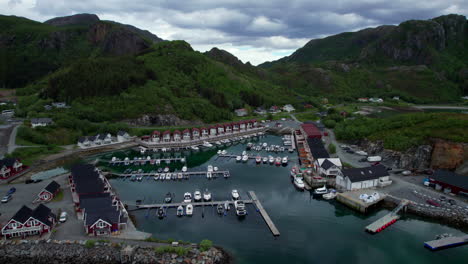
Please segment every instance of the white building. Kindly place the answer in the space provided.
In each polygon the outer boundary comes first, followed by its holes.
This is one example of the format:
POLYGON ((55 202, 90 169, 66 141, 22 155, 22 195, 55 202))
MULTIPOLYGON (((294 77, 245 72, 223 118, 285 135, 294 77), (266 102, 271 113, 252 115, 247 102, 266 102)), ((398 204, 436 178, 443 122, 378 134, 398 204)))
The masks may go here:
POLYGON ((295 109, 291 104, 288 104, 284 105, 282 109, 284 109, 282 110, 286 112, 290 112, 295 111, 295 109))
POLYGON ((359 168, 343 169, 341 174, 336 176, 336 187, 339 188, 350 191, 376 187, 383 187, 391 184, 392 182, 390 179, 388 172, 384 166, 379 165, 363 168, 359 168))
POLYGON ((119 131, 118 130, 117 137, 117 141, 120 142, 124 142, 129 140, 130 139, 130 135, 125 131, 121 131, 123 130, 119 131))
POLYGON ((342 165, 341 160, 338 158, 320 158, 315 161, 316 165, 317 171, 320 175, 330 176, 334 177, 340 174, 341 173, 342 165))
POLYGON ((51 118, 32 118, 31 121, 31 127, 34 128, 40 126, 47 126, 53 124, 53 122, 51 118))
POLYGON ((369 102, 378 103, 382 103, 385 101, 381 98, 371 98, 370 97, 369 102))

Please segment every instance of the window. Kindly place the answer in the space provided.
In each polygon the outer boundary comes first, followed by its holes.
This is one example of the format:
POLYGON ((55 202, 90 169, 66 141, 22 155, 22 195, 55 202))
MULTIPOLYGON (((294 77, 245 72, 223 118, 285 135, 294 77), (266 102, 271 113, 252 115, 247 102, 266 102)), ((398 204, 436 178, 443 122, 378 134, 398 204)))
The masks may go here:
POLYGON ((17 224, 16 223, 12 223, 10 224, 11 228, 17 228, 17 224))
POLYGON ((99 228, 103 228, 107 226, 107 224, 105 222, 101 221, 97 223, 97 227, 99 228))

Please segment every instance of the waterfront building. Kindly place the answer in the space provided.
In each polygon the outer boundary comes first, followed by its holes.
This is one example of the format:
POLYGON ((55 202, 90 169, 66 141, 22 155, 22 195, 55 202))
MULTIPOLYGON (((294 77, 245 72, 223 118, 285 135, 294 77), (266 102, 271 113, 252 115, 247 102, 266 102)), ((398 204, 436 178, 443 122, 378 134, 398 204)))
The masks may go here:
POLYGON ((175 130, 173 133, 173 141, 176 142, 180 142, 182 138, 181 133, 179 130, 175 130))
POLYGON ((89 137, 80 137, 78 140, 78 146, 81 148, 89 147, 91 144, 91 143, 88 138, 89 137))
POLYGON ((194 140, 198 140, 200 137, 200 129, 196 128, 192 128, 192 137, 194 140))
POLYGON ((391 184, 392 182, 388 173, 387 169, 382 165, 379 165, 362 168, 357 168, 343 169, 340 174, 336 176, 336 187, 342 189, 350 191, 363 189, 377 187, 383 187, 391 184))
POLYGON ((203 138, 207 138, 209 135, 209 130, 207 128, 203 127, 202 129, 201 127, 201 137, 203 138))
POLYGON ((170 142, 171 140, 171 132, 168 130, 167 130, 163 132, 162 137, 163 142, 170 142))
POLYGON ((460 194, 468 196, 468 177, 464 176, 458 174, 447 170, 436 170, 433 175, 429 177, 430 182, 435 184, 436 188, 445 192, 449 193, 460 194))
POLYGON ((321 139, 317 138, 307 138, 305 146, 307 152, 309 152, 313 158, 313 160, 323 159, 327 159, 331 157, 330 156, 328 152, 325 148, 321 139))
POLYGON ((124 142, 129 140, 130 139, 130 135, 125 131, 121 130, 119 132, 118 130, 117 137, 117 142, 124 142))
POLYGON ((322 138, 322 134, 315 124, 311 123, 305 123, 300 126, 300 129, 303 135, 304 135, 308 138, 322 138))
POLYGON ((184 129, 182 133, 183 135, 183 141, 190 141, 191 139, 191 133, 190 129, 184 129))
POLYGON ((217 134, 217 127, 215 126, 211 126, 209 129, 209 135, 212 136, 216 136, 217 134))
POLYGON ((154 130, 151 137, 151 141, 155 143, 159 143, 161 140, 161 133, 159 131, 155 130, 155 132, 154 130))
POLYGON ((51 201, 59 192, 60 190, 60 184, 59 184, 55 181, 51 181, 46 187, 40 191, 36 200, 36 201, 45 202, 51 201))
POLYGON ((6 179, 24 170, 25 168, 19 159, 15 158, 5 158, 0 160, 0 179, 6 179))
POLYGON ((335 177, 341 173, 342 165, 341 160, 338 158, 320 158, 315 161, 315 165, 316 171, 319 175, 322 175, 326 177, 335 177))
POLYGON ((225 133, 232 133, 232 124, 228 123, 230 124, 225 124, 224 127, 225 133))
POLYGON ((52 213, 51 209, 44 205, 40 204, 33 210, 28 207, 24 205, 16 213, 1 229, 2 235, 5 238, 9 238, 20 237, 24 239, 28 236, 37 235, 41 235, 45 233, 49 233, 52 229, 55 222, 56 216, 52 213))

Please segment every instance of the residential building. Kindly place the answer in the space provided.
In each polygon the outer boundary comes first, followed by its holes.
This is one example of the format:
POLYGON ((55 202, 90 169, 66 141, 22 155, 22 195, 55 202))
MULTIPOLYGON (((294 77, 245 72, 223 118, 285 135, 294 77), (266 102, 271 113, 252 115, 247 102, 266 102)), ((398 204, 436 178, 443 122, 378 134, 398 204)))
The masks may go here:
POLYGON ((400 100, 400 97, 399 96, 395 96, 391 99, 398 101, 400 100))
POLYGON ((200 129, 198 128, 192 128, 192 137, 195 141, 196 140, 200 138, 200 129))
POLYGON ((151 141, 157 143, 159 143, 161 139, 161 133, 159 131, 155 130, 155 132, 154 130, 151 136, 151 141))
POLYGON ((295 110, 295 109, 291 104, 287 104, 283 106, 283 111, 288 112, 296 111, 295 110))
POLYGON ((304 135, 308 138, 322 138, 322 134, 320 130, 312 123, 305 123, 301 125, 300 129, 303 135, 304 135))
POLYGON ((390 177, 386 168, 382 165, 379 165, 362 168, 357 168, 343 169, 341 174, 336 176, 336 187, 349 191, 356 190, 377 187, 383 187, 388 185, 392 183, 390 177))
POLYGON ((209 135, 212 136, 216 136, 217 134, 217 127, 215 126, 211 126, 209 129, 209 135))
POLYGON ((242 108, 241 109, 237 109, 235 110, 235 114, 239 117, 247 116, 248 115, 248 111, 246 109, 242 108))
POLYGON ((130 139, 130 135, 125 131, 121 130, 119 132, 118 130, 117 137, 117 142, 124 142, 129 140, 130 139))
POLYGON ((263 108, 261 107, 257 107, 254 111, 255 114, 262 115, 266 115, 267 113, 267 111, 263 108))
POLYGON ((335 177, 341 173, 342 168, 342 164, 340 159, 338 158, 320 158, 315 160, 315 167, 318 174, 321 175, 328 177, 335 177))
POLYGON ((182 138, 182 134, 181 131, 177 130, 176 129, 173 133, 173 141, 178 142, 180 142, 182 138))
POLYGON ((81 148, 89 147, 91 144, 91 143, 88 139, 88 137, 80 137, 78 140, 78 146, 81 148))
POLYGON ((433 175, 429 177, 430 182, 436 184, 436 188, 448 193, 461 194, 468 196, 468 177, 466 176, 460 175, 451 171, 445 170, 436 170, 433 175))
POLYGON ((31 127, 34 128, 40 126, 47 126, 53 124, 53 122, 51 118, 32 118, 31 121, 31 127))
POLYGON ((224 127, 225 133, 232 133, 232 124, 228 123, 230 124, 225 124, 224 127))
POLYGON ((20 172, 25 169, 23 165, 19 159, 13 158, 5 158, 0 160, 0 180, 2 179, 6 179, 20 172))
POLYGON ((369 102, 378 103, 383 103, 384 102, 382 98, 369 98, 369 102))
POLYGON ((58 108, 66 108, 68 107, 66 103, 64 102, 53 102, 52 105, 53 107, 58 108))
POLYGON ((95 137, 100 141, 97 141, 101 144, 110 144, 112 141, 112 137, 110 133, 102 133, 104 134, 99 134, 95 137))
POLYGON ((52 213, 51 209, 44 205, 40 204, 33 210, 28 207, 23 205, 9 221, 2 227, 1 231, 3 237, 8 238, 20 237, 24 239, 28 236, 36 235, 40 235, 51 232, 52 228, 55 223, 56 216, 52 213))
POLYGON ((43 189, 40 192, 36 201, 45 202, 51 201, 59 192, 60 190, 60 183, 59 185, 56 181, 52 181, 43 189))
POLYGON ((168 130, 167 130, 163 132, 162 137, 163 142, 170 142, 171 140, 171 132, 168 130))
POLYGON ((275 114, 281 112, 280 108, 278 106, 274 105, 275 106, 271 106, 269 110, 269 113, 275 114))
POLYGON ((209 130, 207 128, 203 127, 202 129, 201 127, 201 137, 203 138, 207 138, 209 135, 209 130))
POLYGON ((190 129, 184 129, 182 132, 182 140, 186 141, 190 141, 192 136, 190 129))
POLYGON ((217 134, 220 135, 225 133, 224 126, 224 125, 219 124, 215 127, 217 127, 217 134))

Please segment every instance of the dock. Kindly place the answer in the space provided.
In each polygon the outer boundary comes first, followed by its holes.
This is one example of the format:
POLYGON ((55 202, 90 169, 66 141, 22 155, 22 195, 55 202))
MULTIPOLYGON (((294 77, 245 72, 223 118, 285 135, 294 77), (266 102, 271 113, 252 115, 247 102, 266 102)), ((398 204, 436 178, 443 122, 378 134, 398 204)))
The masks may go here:
MULTIPOLYGON (((196 202, 184 203, 186 202, 175 203, 171 203, 153 204, 139 205, 135 205, 136 209, 143 209, 158 208, 162 207, 167 208, 171 208, 175 207, 176 208, 179 206, 185 206, 189 204, 191 204, 195 207, 204 206, 216 206, 220 204, 225 205, 223 204, 228 203, 231 207, 231 205, 234 206, 234 201, 230 200, 226 200, 222 201, 215 201, 203 202, 205 201, 196 202)), ((238 200, 243 202, 246 204, 251 204, 254 202, 251 200, 238 200)))
POLYGON ((250 191, 248 192, 253 202, 258 209, 261 215, 270 229, 274 237, 275 236, 279 236, 280 234, 279 230, 278 230, 266 211, 258 199, 255 193, 256 192, 250 191))
POLYGON ((397 221, 400 217, 397 213, 406 206, 408 205, 409 201, 407 200, 402 200, 401 202, 393 211, 372 223, 365 228, 365 230, 373 234, 381 232, 383 230, 397 221))
MULTIPOLYGON (((192 176, 207 176, 208 172, 209 171, 190 171, 184 172, 178 171, 180 172, 171 172, 163 173, 165 172, 160 173, 156 172, 133 173, 111 173, 114 175, 120 177, 126 177, 137 176, 148 177, 152 177, 163 174, 167 175, 168 173, 170 174, 174 174, 178 175, 179 173, 183 175, 183 178, 189 179, 192 176)), ((227 170, 222 171, 218 170, 219 171, 212 171, 211 174, 214 177, 222 176, 222 177, 226 178, 230 177, 230 172, 231 171, 227 170)))
POLYGON ((445 248, 460 246, 468 243, 468 235, 463 235, 465 236, 455 237, 449 237, 430 241, 424 242, 424 246, 429 249, 432 250, 446 249, 445 248))
POLYGON ((169 164, 172 162, 182 162, 182 163, 186 161, 186 159, 182 157, 183 158, 168 158, 148 159, 145 158, 133 160, 119 160, 121 159, 115 160, 99 160, 102 161, 107 162, 111 165, 119 165, 123 164, 125 166, 136 164, 137 165, 144 165, 148 163, 152 165, 159 165, 163 163, 169 164))

